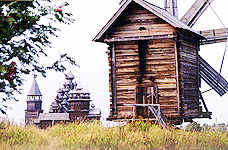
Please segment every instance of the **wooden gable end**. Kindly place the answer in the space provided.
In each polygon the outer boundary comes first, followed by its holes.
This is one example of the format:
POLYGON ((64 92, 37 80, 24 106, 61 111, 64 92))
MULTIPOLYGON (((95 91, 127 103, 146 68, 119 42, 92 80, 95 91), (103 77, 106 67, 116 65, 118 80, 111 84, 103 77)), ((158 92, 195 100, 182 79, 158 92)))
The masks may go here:
POLYGON ((106 40, 107 41, 111 39, 114 40, 114 39, 119 40, 126 38, 141 37, 156 37, 160 38, 162 36, 171 37, 174 33, 175 29, 169 24, 160 18, 144 8, 138 4, 134 2, 128 5, 128 6, 114 23, 110 29, 106 33, 105 41, 106 40))

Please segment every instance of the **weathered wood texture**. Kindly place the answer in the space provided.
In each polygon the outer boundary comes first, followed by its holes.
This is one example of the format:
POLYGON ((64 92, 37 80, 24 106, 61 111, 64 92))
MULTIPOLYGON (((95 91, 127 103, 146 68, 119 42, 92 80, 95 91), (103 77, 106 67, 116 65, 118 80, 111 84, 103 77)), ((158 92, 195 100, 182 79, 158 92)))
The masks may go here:
POLYGON ((200 75, 203 80, 214 90, 221 96, 223 96, 228 90, 228 82, 215 70, 201 57, 200 58, 200 75))
POLYGON ((110 109, 111 113, 110 118, 122 119, 142 116, 146 118, 151 115, 148 108, 138 107, 133 107, 125 104, 151 104, 153 100, 145 99, 146 95, 151 88, 151 87, 158 86, 158 103, 160 104, 163 115, 170 120, 180 120, 185 118, 190 119, 199 117, 200 108, 198 89, 200 85, 199 74, 199 60, 198 56, 199 44, 199 39, 186 32, 177 30, 164 21, 138 5, 133 4, 128 6, 127 10, 122 15, 112 26, 106 34, 105 40, 110 45, 114 43, 116 78, 116 96, 117 116, 114 112, 112 79, 113 75, 113 69, 112 53, 108 52, 109 62, 109 71, 110 109), (120 39, 156 36, 169 35, 173 35, 175 34, 176 38, 149 39, 141 41, 133 40, 125 41, 120 39), (140 95, 140 90, 143 95, 140 95))
POLYGON ((33 121, 38 118, 39 114, 43 112, 42 107, 42 101, 27 101, 27 110, 25 110, 25 123, 26 125, 33 124, 33 121))
MULTIPOLYGON (((152 87, 155 83, 158 87, 159 102, 161 105, 161 109, 164 115, 168 117, 176 117, 179 115, 178 112, 177 89, 176 84, 176 69, 175 52, 174 54, 175 46, 175 41, 168 39, 164 40, 158 40, 148 41, 147 45, 148 49, 145 58, 145 72, 141 84, 139 84, 137 80, 140 75, 139 71, 139 67, 140 63, 139 58, 138 43, 137 41, 127 42, 120 42, 115 44, 116 60, 116 80, 117 94, 117 98, 118 118, 127 118, 132 117, 136 115, 132 107, 128 106, 124 106, 123 104, 136 104, 136 98, 135 91, 137 86, 143 86, 152 87), (153 81, 150 80, 153 79, 153 81)), ((111 62, 109 62, 109 63, 111 67, 111 62)), ((111 85, 111 79, 110 81, 110 87, 111 85)), ((111 103, 111 108, 113 107, 111 103)), ((111 69, 110 74, 111 76, 111 69)), ((112 100, 109 101, 112 102, 112 100)))
POLYGON ((211 44, 215 43, 226 42, 228 37, 228 28, 220 28, 222 29, 217 29, 209 30, 199 31, 200 35, 201 33, 205 38, 206 36, 206 40, 203 40, 201 44, 203 45, 206 44, 211 44))
POLYGON ((198 47, 196 44, 185 41, 180 41, 179 50, 178 55, 179 53, 179 74, 180 94, 181 104, 183 116, 186 118, 196 118, 199 114, 199 104, 200 106, 199 99, 199 66, 198 51, 198 47))
POLYGON ((117 22, 113 25, 111 32, 110 30, 107 37, 105 40, 116 39, 122 39, 132 37, 130 38, 137 37, 160 36, 169 35, 173 35, 174 29, 173 27, 161 19, 139 5, 135 4, 130 4, 127 9, 122 15, 119 20, 115 21, 117 22))
POLYGON ((191 27, 194 25, 199 18, 205 11, 214 0, 195 0, 194 4, 193 4, 190 8, 181 19, 181 21, 191 27))

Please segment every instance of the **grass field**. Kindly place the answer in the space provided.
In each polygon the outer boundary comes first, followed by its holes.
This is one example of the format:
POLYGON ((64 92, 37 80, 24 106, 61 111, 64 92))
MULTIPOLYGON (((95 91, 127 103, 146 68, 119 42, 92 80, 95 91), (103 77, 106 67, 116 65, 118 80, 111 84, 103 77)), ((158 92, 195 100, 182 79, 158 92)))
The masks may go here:
POLYGON ((194 149, 192 150, 201 149, 209 150, 222 149, 228 149, 228 132, 211 131, 191 132, 173 128, 163 129, 159 126, 149 124, 142 122, 137 122, 133 124, 127 124, 126 126, 110 128, 101 127, 98 121, 91 123, 84 123, 80 124, 74 123, 66 125, 61 124, 45 130, 43 130, 33 127, 25 127, 14 125, 0 123, 0 150, 13 150, 11 149, 20 150, 61 150, 59 149, 68 150, 77 150, 81 149, 90 150, 94 149, 97 150, 110 150, 114 149, 125 150, 149 150, 147 149, 156 150, 164 149, 171 150, 178 149, 182 150, 194 149))

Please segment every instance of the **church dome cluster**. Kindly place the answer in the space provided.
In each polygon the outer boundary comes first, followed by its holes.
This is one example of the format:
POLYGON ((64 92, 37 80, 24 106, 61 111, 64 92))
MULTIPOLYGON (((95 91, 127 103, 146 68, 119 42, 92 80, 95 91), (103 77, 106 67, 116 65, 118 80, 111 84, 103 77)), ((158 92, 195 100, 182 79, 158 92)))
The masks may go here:
POLYGON ((34 123, 41 127, 41 128, 45 128, 49 126, 51 126, 62 121, 65 122, 73 122, 76 120, 83 120, 100 119, 101 113, 100 109, 96 109, 94 105, 95 104, 90 104, 92 100, 91 101, 90 93, 82 88, 79 88, 78 84, 73 80, 75 79, 74 75, 70 72, 71 73, 65 74, 65 80, 62 86, 62 87, 57 90, 57 94, 55 100, 51 103, 49 111, 49 113, 43 113, 42 108, 42 103, 41 98, 42 100, 42 95, 38 86, 36 79, 34 77, 34 80, 30 91, 29 91, 27 103, 27 109, 25 115, 26 124, 29 124, 34 123), (37 103, 38 103, 40 107, 36 109, 36 107, 37 103), (65 118, 64 120, 60 118, 65 118), (34 104, 34 109, 33 107, 34 104), (33 114, 35 113, 36 115, 33 114))

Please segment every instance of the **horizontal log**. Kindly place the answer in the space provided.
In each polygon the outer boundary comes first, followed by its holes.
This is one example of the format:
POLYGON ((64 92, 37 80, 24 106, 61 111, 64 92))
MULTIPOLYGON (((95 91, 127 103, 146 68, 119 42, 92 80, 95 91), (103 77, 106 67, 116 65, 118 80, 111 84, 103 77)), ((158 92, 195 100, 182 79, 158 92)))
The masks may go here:
MULTIPOLYGON (((137 22, 141 20, 143 21, 144 20, 148 20, 155 19, 155 20, 159 18, 153 14, 131 14, 133 15, 129 15, 125 17, 124 18, 125 21, 123 22, 127 21, 125 22, 137 22)), ((118 25, 116 29, 121 29, 119 28, 121 27, 118 28, 118 25)), ((126 27, 129 28, 129 25, 126 27)), ((124 24, 123 26, 125 26, 124 24)))
POLYGON ((130 32, 125 31, 119 32, 115 32, 111 34, 111 38, 124 37, 132 37, 147 36, 156 36, 169 35, 173 35, 173 31, 167 30, 169 29, 165 30, 166 29, 162 30, 149 30, 143 31, 145 30, 141 31, 128 31, 130 32))
POLYGON ((149 45, 151 44, 148 44, 148 48, 152 49, 155 48, 174 48, 175 47, 175 43, 160 43, 154 42, 156 43, 149 45))
POLYGON ((117 108, 118 112, 125 111, 133 111, 133 107, 129 106, 117 106, 117 108))
POLYGON ((152 65, 156 67, 157 64, 158 66, 165 65, 175 65, 175 60, 173 59, 167 59, 163 60, 159 59, 161 60, 158 60, 154 61, 156 60, 147 59, 146 61, 146 65, 150 65, 151 66, 152 65))
POLYGON ((197 49, 194 49, 190 50, 187 48, 183 48, 185 47, 181 48, 180 47, 179 52, 190 54, 193 55, 197 55, 197 49))
POLYGON ((148 45, 153 45, 165 43, 171 43, 175 45, 176 41, 175 43, 175 40, 171 39, 156 39, 158 40, 148 41, 148 45))
MULTIPOLYGON (((115 53, 116 55, 121 54, 133 54, 137 53, 138 55, 138 49, 126 49, 118 48, 120 49, 115 48, 115 53)), ((111 59, 110 55, 109 58, 111 59)))
POLYGON ((115 46, 115 51, 120 51, 121 49, 121 51, 125 50, 132 51, 138 50, 138 44, 136 43, 137 44, 133 43, 125 43, 127 44, 123 43, 118 45, 117 43, 115 46))
MULTIPOLYGON (((122 26, 118 26, 114 28, 116 29, 113 30, 118 31, 122 31, 135 30, 139 30, 140 27, 144 27, 146 29, 154 29, 163 28, 161 29, 165 28, 169 28, 173 30, 174 30, 173 27, 168 24, 156 24, 140 23, 136 23, 134 24, 126 24, 122 26)), ((131 18, 140 18, 140 16, 141 16, 145 17, 144 16, 148 17, 148 18, 149 20, 151 16, 149 16, 153 14, 142 14, 140 15, 134 16, 131 18)))
POLYGON ((160 92, 159 90, 158 94, 159 92, 159 96, 177 96, 177 92, 176 91, 174 92, 160 92))
POLYGON ((177 37, 176 35, 172 34, 160 34, 158 35, 153 35, 145 36, 141 36, 125 37, 109 37, 106 39, 104 39, 104 42, 111 43, 116 42, 131 41, 140 41, 144 40, 145 41, 158 39, 162 39, 173 38, 177 37))
POLYGON ((183 49, 188 48, 188 49, 192 49, 194 51, 198 49, 196 44, 195 46, 193 43, 190 43, 186 41, 181 41, 181 47, 183 47, 183 49))
POLYGON ((159 89, 176 89, 176 82, 174 83, 166 83, 168 84, 164 83, 155 82, 158 86, 159 89))
POLYGON ((149 12, 149 11, 145 9, 141 9, 140 7, 134 6, 133 8, 135 9, 129 9, 128 14, 130 15, 143 14, 151 14, 151 12, 149 12))

